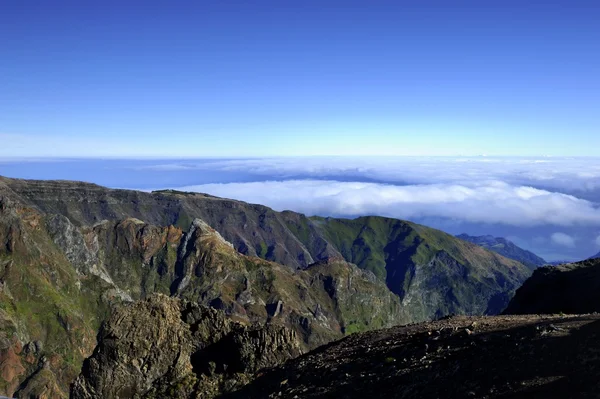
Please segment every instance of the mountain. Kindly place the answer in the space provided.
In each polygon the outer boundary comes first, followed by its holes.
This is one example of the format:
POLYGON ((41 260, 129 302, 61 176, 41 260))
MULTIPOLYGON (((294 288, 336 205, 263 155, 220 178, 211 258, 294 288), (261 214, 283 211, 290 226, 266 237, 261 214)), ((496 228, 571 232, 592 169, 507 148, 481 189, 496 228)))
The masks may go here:
POLYGON ((347 260, 373 272, 388 284, 389 289, 401 298, 403 307, 408 309, 414 321, 425 321, 451 314, 498 314, 507 304, 513 292, 531 272, 522 264, 458 239, 441 231, 401 220, 378 217, 362 217, 353 220, 315 217, 310 219, 315 227, 325 238, 347 260))
POLYGON ((587 259, 595 259, 600 258, 600 251, 599 253, 587 259))
POLYGON ((465 234, 456 235, 457 238, 473 243, 482 247, 500 254, 505 257, 515 260, 522 263, 532 269, 548 264, 544 259, 527 250, 520 248, 509 240, 499 237, 494 237, 490 235, 478 236, 472 236, 465 234))
POLYGON ((556 266, 543 267, 534 271, 533 275, 517 290, 516 294, 505 311, 508 314, 539 314, 546 313, 550 314, 563 313, 585 313, 600 312, 600 259, 593 259, 584 261, 556 266))
POLYGON ((45 213, 66 216, 75 227, 91 226, 106 220, 113 221, 134 218, 156 226, 173 226, 183 229, 188 228, 194 219, 199 218, 213 228, 240 253, 265 259, 295 268, 305 268, 312 263, 332 258, 341 258, 373 273, 386 282, 391 291, 399 295, 404 307, 413 308, 408 311, 417 322, 449 314, 488 314, 500 312, 507 304, 514 290, 532 273, 520 263, 481 249, 438 230, 399 220, 380 217, 366 217, 353 220, 315 217, 311 218, 295 212, 276 212, 267 207, 201 194, 180 192, 168 190, 149 193, 127 190, 114 190, 87 183, 62 181, 40 181, 0 178, 1 182, 25 203, 45 213))
POLYGON ((355 332, 432 319, 450 314, 496 314, 504 308, 515 290, 530 273, 526 266, 434 229, 394 219, 371 217, 352 220, 312 218, 293 212, 276 212, 266 207, 204 195, 168 191, 148 193, 126 190, 113 190, 86 183, 59 181, 34 181, 0 178, 0 394, 35 397, 65 397, 68 385, 79 372, 82 362, 94 351, 96 333, 104 320, 123 304, 161 294, 222 310, 231 319, 246 325, 279 325, 297 336, 302 350, 307 350, 355 332))

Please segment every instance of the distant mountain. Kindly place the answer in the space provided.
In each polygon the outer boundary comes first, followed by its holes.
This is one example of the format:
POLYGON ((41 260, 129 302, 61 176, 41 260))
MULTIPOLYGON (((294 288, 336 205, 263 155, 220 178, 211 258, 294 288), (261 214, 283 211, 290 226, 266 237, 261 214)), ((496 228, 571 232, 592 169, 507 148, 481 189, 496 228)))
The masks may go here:
POLYGON ((408 323, 413 319, 401 306, 399 298, 371 273, 337 258, 327 259, 298 270, 273 262, 240 254, 212 228, 198 218, 185 231, 176 227, 151 225, 134 218, 117 221, 104 221, 91 226, 75 227, 66 216, 45 214, 3 196, 0 186, 0 341, 3 359, 0 363, 0 393, 12 397, 66 398, 67 388, 79 372, 84 358, 92 354, 100 325, 116 306, 159 293, 209 306, 246 325, 278 324, 295 333, 304 349, 316 347, 350 333, 408 323))
POLYGON ((456 235, 457 238, 473 243, 482 247, 500 254, 510 259, 516 260, 522 263, 532 269, 547 264, 545 260, 532 252, 519 247, 509 240, 499 237, 494 237, 490 235, 480 236, 472 236, 465 234, 456 235))

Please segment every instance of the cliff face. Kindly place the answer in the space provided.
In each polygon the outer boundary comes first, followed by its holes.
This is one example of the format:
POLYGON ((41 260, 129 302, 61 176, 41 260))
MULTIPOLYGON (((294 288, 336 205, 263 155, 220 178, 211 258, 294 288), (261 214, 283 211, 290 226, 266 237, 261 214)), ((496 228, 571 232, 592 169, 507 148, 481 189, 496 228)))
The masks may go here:
POLYGON ((262 368, 275 366, 302 353, 295 332, 276 325, 261 326, 246 326, 233 321, 220 311, 189 302, 160 295, 153 295, 146 300, 120 307, 113 314, 101 329, 98 338, 98 345, 92 356, 85 361, 81 374, 71 388, 71 397, 75 399, 148 397, 161 398, 211 398, 247 383, 252 373, 262 368))
POLYGON ((113 190, 87 183, 63 181, 41 181, 0 178, 0 184, 4 184, 23 202, 48 214, 59 214, 65 216, 76 226, 90 226, 105 220, 113 221, 135 218, 152 225, 163 226, 173 225, 186 230, 195 218, 201 219, 214 228, 241 253, 288 265, 294 268, 305 267, 318 260, 339 256, 338 252, 310 228, 304 229, 310 224, 304 215, 279 213, 264 206, 249 204, 238 201, 197 194, 168 191, 149 193, 127 190, 113 190), (290 230, 288 224, 297 224, 298 228, 307 238, 307 243, 302 243, 290 230))
POLYGON ((537 269, 529 279, 517 290, 516 294, 505 311, 508 314, 536 314, 547 313, 551 314, 562 313, 567 313, 571 314, 600 312, 600 259, 591 259, 586 261, 556 266, 549 266, 537 269))

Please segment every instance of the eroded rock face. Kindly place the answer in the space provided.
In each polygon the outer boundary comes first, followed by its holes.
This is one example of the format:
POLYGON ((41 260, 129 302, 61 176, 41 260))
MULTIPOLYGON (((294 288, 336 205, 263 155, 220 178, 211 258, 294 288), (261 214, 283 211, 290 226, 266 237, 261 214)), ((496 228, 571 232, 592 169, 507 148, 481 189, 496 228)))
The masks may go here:
MULTIPOLYGON (((47 230, 45 216, 34 209, 22 206, 0 186, 0 395, 33 398, 65 398, 68 385, 79 373, 81 361, 92 352, 95 342, 96 319, 102 312, 101 307, 97 305, 93 296, 83 292, 89 285, 79 279, 77 273, 64 254, 52 240, 47 230)), ((98 288, 104 288, 94 280, 89 282, 98 288)))
POLYGON ((410 315, 402 312, 398 298, 379 280, 372 274, 346 262, 341 258, 333 258, 295 271, 283 265, 240 254, 214 229, 200 219, 194 219, 186 233, 175 227, 159 227, 129 219, 119 222, 106 222, 87 230, 86 241, 97 243, 97 269, 105 270, 115 289, 130 294, 133 299, 142 299, 155 292, 175 296, 223 310, 229 316, 246 323, 278 323, 296 330, 308 349, 338 339, 346 333, 384 327, 412 321, 410 315))
POLYGON ((220 311, 190 302, 157 294, 145 300, 123 306, 116 310, 100 331, 98 345, 91 357, 85 361, 82 372, 71 388, 71 397, 75 399, 153 397, 172 398, 199 397, 210 398, 220 392, 225 392, 247 382, 250 374, 262 368, 275 366, 302 353, 294 331, 273 324, 265 327, 247 326, 233 321, 220 311))

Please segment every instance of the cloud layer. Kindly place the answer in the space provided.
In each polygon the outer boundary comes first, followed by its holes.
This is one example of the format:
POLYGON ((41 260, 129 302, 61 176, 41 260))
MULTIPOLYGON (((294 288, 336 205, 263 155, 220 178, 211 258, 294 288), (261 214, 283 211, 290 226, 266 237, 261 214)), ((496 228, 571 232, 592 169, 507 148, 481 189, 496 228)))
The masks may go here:
MULTIPOLYGON (((440 218, 458 220, 474 223, 482 223, 518 226, 539 226, 544 225, 567 226, 587 226, 600 225, 600 210, 591 202, 569 195, 523 186, 516 186, 500 181, 488 181, 458 184, 453 183, 424 184, 399 186, 387 184, 359 182, 343 182, 331 180, 286 180, 240 183, 194 185, 177 188, 186 191, 195 191, 267 205, 277 210, 294 210, 310 215, 341 216, 380 215, 411 220, 427 218, 440 218)), ((565 243, 564 237, 558 237, 558 242, 565 243)))
POLYGON ((600 158, 549 158, 467 157, 331 157, 298 158, 281 158, 214 160, 196 162, 192 160, 184 162, 166 162, 143 166, 143 168, 159 171, 178 171, 185 170, 237 172, 255 176, 257 180, 326 179, 341 181, 361 181, 394 184, 435 184, 446 183, 467 184, 489 180, 500 181, 517 186, 528 186, 572 194, 600 191, 600 158))
POLYGON ((557 232, 557 233, 552 234, 551 238, 552 242, 558 245, 563 246, 569 248, 574 248, 575 246, 575 239, 569 235, 561 232, 557 232))

